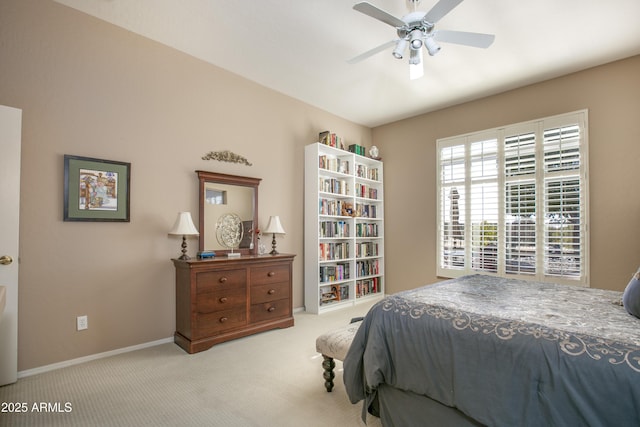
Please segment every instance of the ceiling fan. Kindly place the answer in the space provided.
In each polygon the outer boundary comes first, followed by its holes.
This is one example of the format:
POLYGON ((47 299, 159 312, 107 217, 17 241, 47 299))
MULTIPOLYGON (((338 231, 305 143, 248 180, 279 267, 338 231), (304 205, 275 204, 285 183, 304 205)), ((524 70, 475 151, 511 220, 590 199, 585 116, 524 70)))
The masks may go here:
POLYGON ((464 0, 441 0, 427 12, 416 11, 416 7, 421 0, 407 0, 414 5, 414 11, 400 18, 394 16, 367 2, 361 2, 354 5, 353 9, 367 15, 396 28, 398 38, 385 43, 353 58, 347 62, 351 64, 356 63, 395 45, 392 54, 397 60, 404 57, 407 46, 409 46, 409 57, 410 79, 421 78, 423 74, 422 53, 423 45, 431 56, 437 54, 441 48, 437 42, 451 43, 480 48, 488 48, 493 42, 496 36, 488 34, 435 29, 435 24, 464 0))

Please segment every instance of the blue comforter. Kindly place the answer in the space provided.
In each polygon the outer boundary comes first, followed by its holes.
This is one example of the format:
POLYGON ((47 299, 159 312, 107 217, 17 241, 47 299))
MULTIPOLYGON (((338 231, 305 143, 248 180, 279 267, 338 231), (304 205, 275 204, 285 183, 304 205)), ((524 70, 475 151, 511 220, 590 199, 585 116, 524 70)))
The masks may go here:
POLYGON ((371 409, 375 404, 377 388, 382 384, 428 397, 448 407, 455 408, 480 423, 490 426, 640 426, 640 320, 628 314, 621 305, 619 292, 546 283, 503 279, 476 274, 389 296, 371 308, 358 331, 344 361, 344 381, 351 403, 364 400, 365 408, 371 409))

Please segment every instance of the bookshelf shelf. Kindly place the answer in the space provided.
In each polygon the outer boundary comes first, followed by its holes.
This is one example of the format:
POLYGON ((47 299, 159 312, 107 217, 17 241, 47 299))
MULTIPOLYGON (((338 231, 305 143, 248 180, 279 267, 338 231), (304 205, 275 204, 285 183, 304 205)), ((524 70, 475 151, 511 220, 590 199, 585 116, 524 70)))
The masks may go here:
POLYGON ((372 298, 381 298, 384 294, 384 231, 383 162, 320 143, 315 143, 305 147, 305 262, 305 311, 317 314, 354 305, 372 298))

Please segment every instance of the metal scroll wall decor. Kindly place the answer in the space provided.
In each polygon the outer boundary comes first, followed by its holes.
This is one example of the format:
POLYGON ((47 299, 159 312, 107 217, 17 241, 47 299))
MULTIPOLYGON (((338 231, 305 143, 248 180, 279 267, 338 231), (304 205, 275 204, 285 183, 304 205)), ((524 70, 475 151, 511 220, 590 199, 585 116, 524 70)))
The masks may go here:
POLYGON ((204 160, 214 160, 234 163, 243 164, 249 166, 253 165, 244 157, 234 153, 228 150, 222 151, 211 151, 201 158, 204 160))

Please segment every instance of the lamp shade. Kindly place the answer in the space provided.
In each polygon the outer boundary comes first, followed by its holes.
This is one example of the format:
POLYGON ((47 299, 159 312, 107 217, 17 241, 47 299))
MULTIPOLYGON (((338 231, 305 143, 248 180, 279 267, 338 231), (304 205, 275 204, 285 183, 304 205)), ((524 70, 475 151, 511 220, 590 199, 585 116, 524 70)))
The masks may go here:
POLYGON ((262 231, 265 233, 282 234, 286 234, 284 230, 280 221, 279 216, 270 216, 267 226, 265 230, 262 231))
POLYGON ((192 220, 190 212, 179 212, 176 220, 172 228, 169 232, 170 235, 184 235, 182 236, 191 235, 200 235, 194 224, 192 220))

